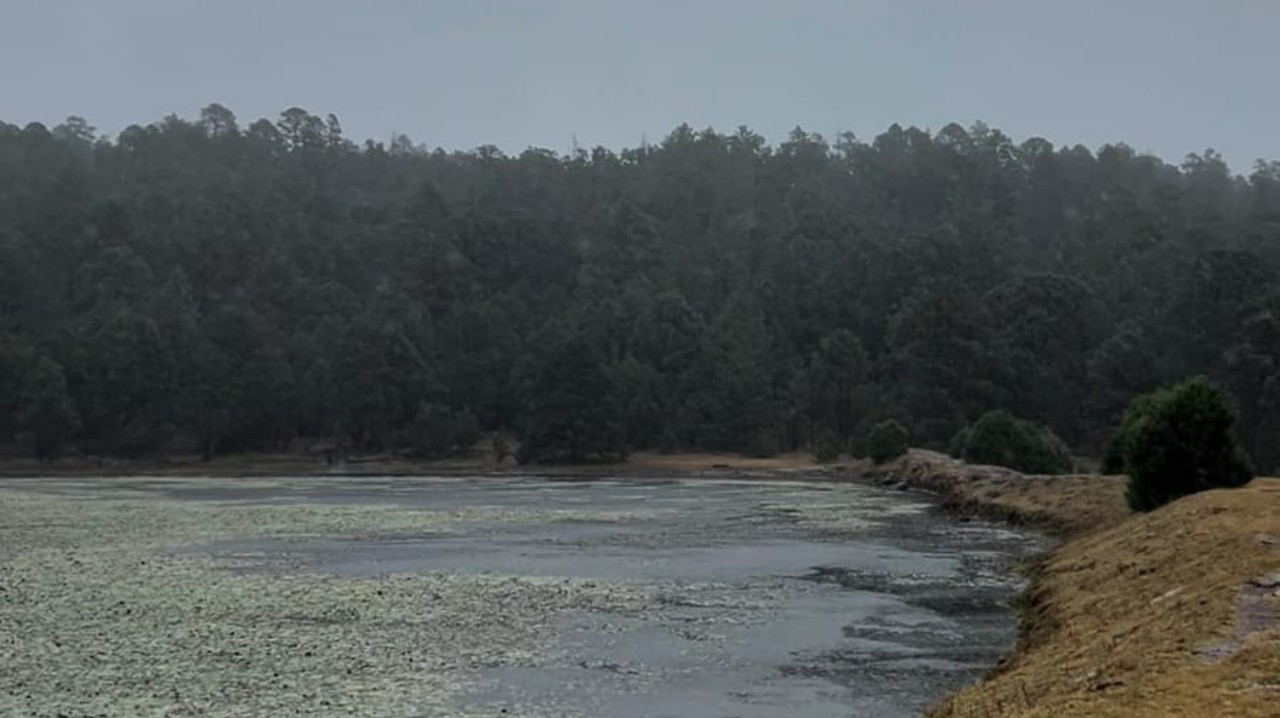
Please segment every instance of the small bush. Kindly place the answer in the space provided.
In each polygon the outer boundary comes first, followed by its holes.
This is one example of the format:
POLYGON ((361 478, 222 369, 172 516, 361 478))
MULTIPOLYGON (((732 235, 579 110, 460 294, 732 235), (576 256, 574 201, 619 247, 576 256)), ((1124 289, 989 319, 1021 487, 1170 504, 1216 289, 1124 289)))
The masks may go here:
POLYGON ((828 463, 835 462, 839 458, 842 448, 840 439, 835 433, 829 430, 825 430, 819 434, 814 444, 814 459, 820 463, 828 463))
POLYGON ((1181 497, 1208 489, 1240 487, 1252 480, 1252 469, 1234 434, 1236 414, 1225 392, 1204 377, 1193 377, 1177 385, 1135 399, 1127 411, 1115 441, 1115 451, 1123 460, 1124 469, 1129 475, 1126 496, 1131 509, 1148 511, 1181 497))
POLYGON ((1041 474, 1063 474, 1072 471, 1073 463, 1069 449, 1048 427, 1020 419, 1005 411, 991 411, 984 414, 966 433, 960 454, 965 462, 1002 466, 1026 473, 1041 474))
POLYGON ((908 448, 908 432, 902 425, 893 420, 887 420, 873 426, 869 432, 867 442, 869 456, 875 464, 881 464, 905 454, 908 448))

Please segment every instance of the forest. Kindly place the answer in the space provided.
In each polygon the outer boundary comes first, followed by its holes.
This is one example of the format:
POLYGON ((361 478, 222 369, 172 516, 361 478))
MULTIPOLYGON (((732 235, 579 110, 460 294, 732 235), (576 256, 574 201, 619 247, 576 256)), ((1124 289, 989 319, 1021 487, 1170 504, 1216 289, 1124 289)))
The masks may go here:
POLYGON ((907 428, 913 445, 942 447, 980 415, 995 409, 1047 425, 1078 454, 1097 456, 1133 396, 1200 373, 1230 391, 1240 416, 1239 439, 1263 472, 1280 466, 1280 162, 1259 162, 1241 177, 1210 149, 1175 166, 1117 142, 1094 150, 1033 138, 1019 142, 984 124, 927 130, 893 125, 874 138, 822 137, 798 128, 776 145, 743 126, 727 134, 680 125, 658 143, 622 149, 527 150, 513 157, 489 145, 465 152, 430 149, 404 136, 360 143, 345 137, 338 119, 297 108, 243 126, 229 109, 215 103, 190 120, 174 116, 106 138, 78 116, 54 127, 0 124, 0 441, 10 453, 145 456, 173 450, 214 454, 292 450, 309 442, 335 442, 353 451, 445 456, 495 430, 517 437, 524 461, 612 460, 641 449, 777 452, 833 440, 857 454, 874 424, 891 418, 907 428))

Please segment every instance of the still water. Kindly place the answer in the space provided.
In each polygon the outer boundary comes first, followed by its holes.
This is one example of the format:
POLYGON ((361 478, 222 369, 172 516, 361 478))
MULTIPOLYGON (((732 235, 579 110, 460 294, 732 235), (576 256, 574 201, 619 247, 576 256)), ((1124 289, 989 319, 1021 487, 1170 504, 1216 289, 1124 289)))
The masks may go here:
POLYGON ((204 553, 276 557, 275 569, 355 577, 434 573, 589 578, 620 589, 643 586, 655 599, 633 610, 564 610, 543 617, 560 648, 546 660, 518 666, 492 665, 472 676, 466 692, 468 706, 520 714, 522 706, 558 707, 567 714, 607 717, 809 718, 910 716, 939 698, 981 677, 1015 642, 1015 619, 1009 603, 1020 588, 1009 564, 1038 547, 1038 538, 993 524, 956 521, 923 496, 861 485, 829 482, 636 479, 567 481, 518 478, 287 481, 242 489, 171 487, 172 499, 227 502, 391 503, 470 515, 511 508, 528 520, 463 521, 432 535, 249 539, 198 547, 204 553))

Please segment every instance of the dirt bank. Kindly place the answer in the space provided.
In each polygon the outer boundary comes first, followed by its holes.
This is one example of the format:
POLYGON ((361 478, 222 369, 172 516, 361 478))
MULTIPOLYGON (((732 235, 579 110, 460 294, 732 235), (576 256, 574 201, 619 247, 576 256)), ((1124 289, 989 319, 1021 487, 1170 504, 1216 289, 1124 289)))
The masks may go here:
POLYGON ((905 458, 865 473, 867 477, 936 491, 954 510, 1043 526, 1061 534, 1066 540, 1032 570, 1032 584, 1024 598, 1020 646, 989 678, 930 709, 930 718, 963 718, 1095 716, 1256 716, 1276 717, 1280 707, 1280 481, 1260 478, 1241 490, 1209 492, 1187 498, 1146 515, 1130 515, 1123 505, 1123 483, 1111 477, 1028 477, 993 467, 967 467, 935 453, 914 451, 905 458))
POLYGON ((945 507, 959 514, 1007 521, 1018 524, 1034 526, 1062 536, 1074 536, 1095 529, 1116 524, 1129 517, 1130 513, 1124 503, 1124 482, 1122 478, 1087 475, 1033 477, 1000 467, 967 465, 935 452, 912 449, 907 456, 879 467, 863 462, 847 466, 845 471, 852 475, 885 484, 904 484, 909 487, 927 490, 939 496, 945 507))

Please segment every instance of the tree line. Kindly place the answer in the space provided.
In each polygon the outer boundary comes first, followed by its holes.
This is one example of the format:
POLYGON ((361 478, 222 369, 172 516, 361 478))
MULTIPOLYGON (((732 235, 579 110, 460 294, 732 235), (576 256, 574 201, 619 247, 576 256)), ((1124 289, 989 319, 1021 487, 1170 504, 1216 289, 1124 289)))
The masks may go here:
POLYGON ((0 125, 0 441, 48 456, 64 451, 135 456, 184 447, 206 453, 285 449, 305 438, 339 442, 356 450, 445 455, 488 431, 513 432, 527 461, 616 459, 635 449, 712 449, 767 453, 822 444, 864 450, 868 427, 892 419, 908 429, 915 444, 943 447, 986 411, 999 410, 1046 425, 1078 452, 1098 453, 1132 397, 1199 373, 1228 388, 1240 412, 1239 438, 1263 470, 1280 464, 1280 162, 1261 162, 1239 177, 1211 149, 1176 166, 1123 145, 1057 147, 1040 137, 1018 142, 983 124, 927 130, 892 126, 875 138, 824 137, 798 129, 774 146, 744 126, 728 134, 680 125, 658 144, 570 152, 428 149, 403 136, 358 144, 344 136, 339 119, 294 108, 242 127, 230 109, 210 104, 193 120, 171 117, 106 138, 77 116, 55 127, 0 125))

